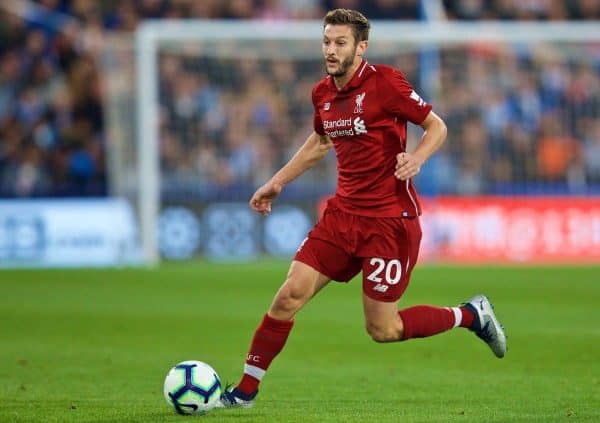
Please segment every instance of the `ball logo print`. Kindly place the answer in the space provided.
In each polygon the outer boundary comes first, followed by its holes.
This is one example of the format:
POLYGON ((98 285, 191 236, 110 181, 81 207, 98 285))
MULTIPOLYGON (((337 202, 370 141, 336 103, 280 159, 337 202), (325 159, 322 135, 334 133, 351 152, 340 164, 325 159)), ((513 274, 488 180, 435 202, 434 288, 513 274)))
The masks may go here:
POLYGON ((213 368, 207 364, 199 361, 190 360, 179 363, 170 370, 165 379, 163 393, 168 403, 174 407, 175 411, 179 414, 203 414, 215 407, 221 394, 221 383, 217 374, 213 368))

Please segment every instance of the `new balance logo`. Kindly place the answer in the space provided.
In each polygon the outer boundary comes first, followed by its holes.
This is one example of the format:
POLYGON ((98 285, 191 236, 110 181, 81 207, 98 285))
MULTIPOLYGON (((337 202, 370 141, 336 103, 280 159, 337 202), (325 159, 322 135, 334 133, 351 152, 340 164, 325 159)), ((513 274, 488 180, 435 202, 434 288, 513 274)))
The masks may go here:
POLYGON ((331 110, 330 109, 330 102, 328 102, 324 104, 323 109, 325 111, 331 110))
POLYGON ((379 283, 373 287, 373 290, 383 293, 387 291, 389 287, 388 285, 381 283, 379 283))

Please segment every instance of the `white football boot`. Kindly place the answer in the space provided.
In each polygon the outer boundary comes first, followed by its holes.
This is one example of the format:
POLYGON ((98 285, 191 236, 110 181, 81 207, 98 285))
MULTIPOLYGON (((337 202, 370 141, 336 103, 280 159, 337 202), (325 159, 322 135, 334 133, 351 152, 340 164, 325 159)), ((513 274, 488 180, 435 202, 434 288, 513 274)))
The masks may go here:
POLYGON ((249 408, 253 407, 254 403, 254 399, 257 395, 258 391, 257 391, 250 395, 247 395, 243 393, 236 388, 230 390, 227 386, 221 395, 219 400, 216 405, 217 408, 231 408, 236 407, 245 408, 249 408))
POLYGON ((481 339, 486 342, 493 352, 499 358, 503 358, 507 350, 506 336, 503 327, 496 317, 492 306, 487 297, 483 295, 477 295, 462 305, 473 312, 475 316, 474 318, 473 325, 470 329, 481 339))

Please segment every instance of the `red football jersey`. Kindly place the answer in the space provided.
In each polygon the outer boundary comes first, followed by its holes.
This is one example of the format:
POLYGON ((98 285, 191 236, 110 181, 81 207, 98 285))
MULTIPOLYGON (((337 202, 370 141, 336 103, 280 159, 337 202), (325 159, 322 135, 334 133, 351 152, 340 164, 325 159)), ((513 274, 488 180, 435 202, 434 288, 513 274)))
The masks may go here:
POLYGON ((347 212, 366 216, 381 217, 415 216, 420 215, 421 210, 417 195, 411 180, 401 181, 394 177, 397 154, 406 151, 407 122, 421 124, 432 108, 413 89, 399 70, 383 65, 370 65, 364 59, 352 79, 342 90, 338 91, 331 76, 324 78, 315 85, 312 92, 314 111, 314 130, 321 135, 328 135, 334 144, 337 159, 338 181, 335 197, 330 200, 331 204, 347 212))

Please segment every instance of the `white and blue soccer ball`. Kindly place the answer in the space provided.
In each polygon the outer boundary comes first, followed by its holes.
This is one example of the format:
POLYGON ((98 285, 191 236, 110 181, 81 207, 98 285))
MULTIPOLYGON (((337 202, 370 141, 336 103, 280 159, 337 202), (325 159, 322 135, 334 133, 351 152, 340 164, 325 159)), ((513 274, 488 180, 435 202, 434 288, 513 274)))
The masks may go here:
POLYGON ((170 405, 174 407, 175 411, 180 414, 203 414, 216 406, 222 391, 220 380, 215 370, 209 365, 200 361, 189 360, 179 363, 172 368, 167 375, 164 384, 164 394, 165 398, 170 405))

